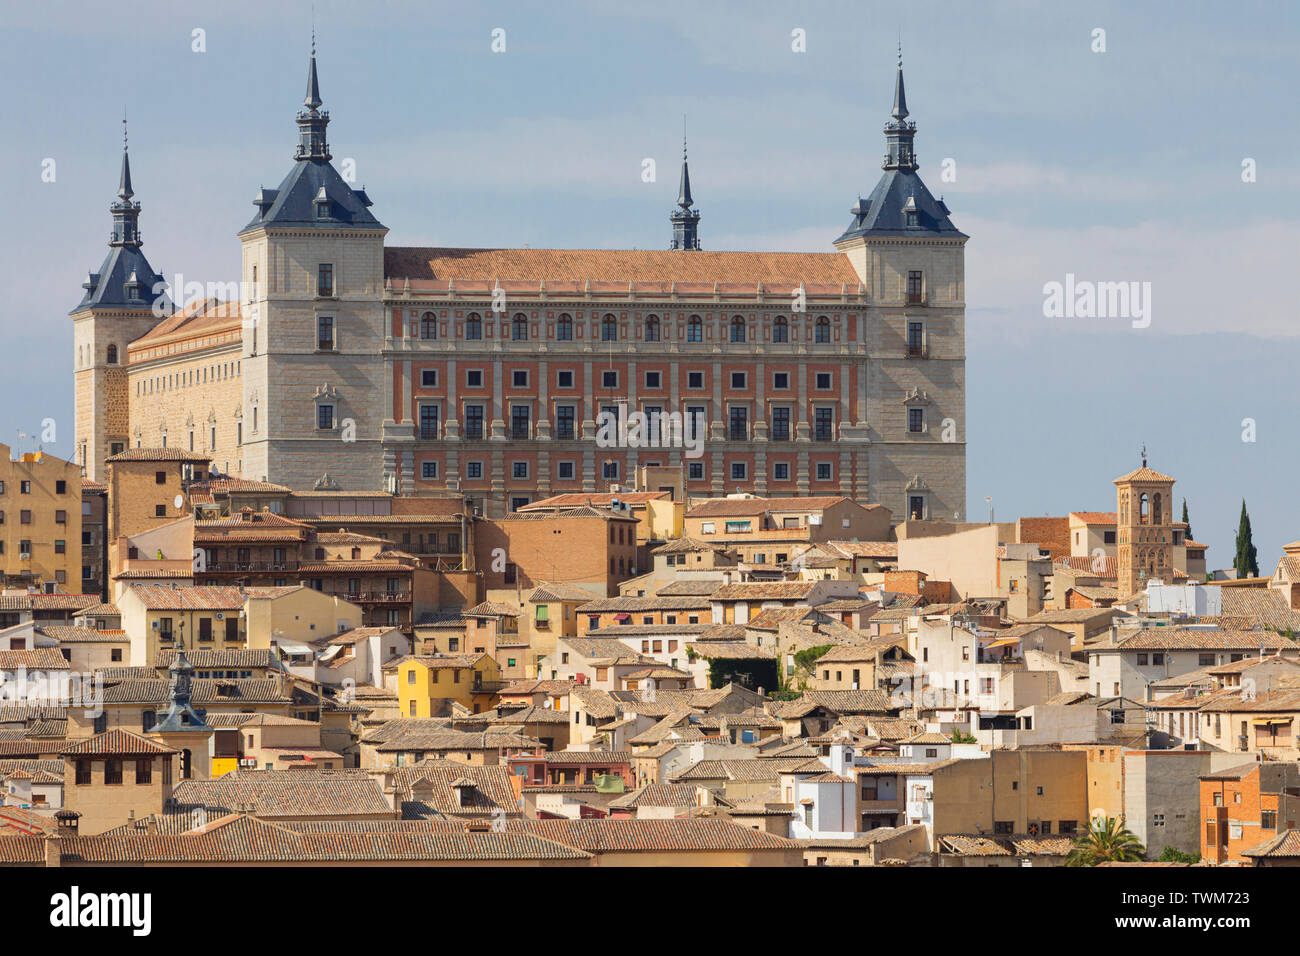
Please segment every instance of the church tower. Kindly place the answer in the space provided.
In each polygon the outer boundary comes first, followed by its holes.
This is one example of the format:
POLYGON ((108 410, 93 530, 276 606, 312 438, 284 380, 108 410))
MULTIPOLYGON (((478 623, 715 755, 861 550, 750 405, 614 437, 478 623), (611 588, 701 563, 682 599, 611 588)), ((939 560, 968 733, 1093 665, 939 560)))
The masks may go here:
POLYGON ((1147 582, 1154 578, 1170 584, 1173 571, 1173 540, 1172 489, 1176 479, 1149 469, 1144 448, 1141 467, 1114 480, 1117 490, 1117 590, 1122 601, 1145 587, 1147 582))
POLYGON ((258 211, 239 234, 242 245, 242 364, 243 477, 286 484, 297 489, 375 490, 383 486, 382 440, 385 370, 383 350, 392 337, 383 303, 385 227, 368 211, 372 204, 363 188, 353 188, 334 167, 327 137, 330 114, 323 108, 313 39, 305 98, 296 118, 298 138, 293 167, 276 189, 261 188, 253 202, 258 211))
POLYGON ((871 375, 864 369, 860 386, 860 419, 841 429, 841 439, 869 442, 868 467, 870 497, 905 519, 965 520, 965 442, 964 247, 968 237, 955 227, 943 199, 934 197, 918 174, 919 162, 914 146, 917 124, 910 120, 900 51, 890 118, 883 129, 886 147, 879 179, 867 199, 860 196, 852 208, 853 220, 833 245, 848 258, 861 283, 865 306, 862 318, 867 354, 873 357, 871 375))
POLYGON ((108 254, 97 272, 90 272, 83 284, 84 296, 70 314, 74 325, 75 454, 88 479, 105 481, 104 459, 129 447, 129 397, 127 367, 127 344, 145 334, 173 311, 162 277, 154 272, 143 253, 139 221, 141 206, 134 198, 124 120, 124 138, 119 187, 115 201, 110 206, 112 225, 108 254))

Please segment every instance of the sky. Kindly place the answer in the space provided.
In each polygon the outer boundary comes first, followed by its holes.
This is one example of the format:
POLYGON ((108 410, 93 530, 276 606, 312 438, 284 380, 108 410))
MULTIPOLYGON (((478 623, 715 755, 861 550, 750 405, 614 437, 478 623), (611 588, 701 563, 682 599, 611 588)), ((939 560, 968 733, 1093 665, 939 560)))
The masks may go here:
POLYGON ((275 187, 291 166, 314 19, 322 93, 336 165, 350 159, 394 245, 666 248, 685 115, 702 243, 706 249, 828 251, 878 177, 900 36, 921 175, 970 239, 966 249, 968 516, 982 519, 991 500, 998 519, 1115 508, 1113 478, 1136 467, 1144 444, 1153 468, 1173 476, 1212 568, 1231 566, 1242 499, 1248 503, 1262 572, 1270 573, 1284 543, 1300 538, 1300 433, 1294 396, 1300 348, 1291 279, 1300 238, 1299 5, 1265 3, 831 2, 478 3, 302 2, 7 4, 0 42, 0 174, 10 187, 0 245, 6 290, 0 309, 8 374, 0 377, 0 442, 55 426, 47 452, 73 456, 72 325, 67 315, 105 254, 126 112, 145 254, 165 278, 225 282, 238 278, 239 241, 258 186, 275 187), (1068 277, 1149 288, 1149 314, 1141 319, 1044 315, 1045 285, 1068 277), (655 182, 643 181, 644 159, 655 160, 655 182))

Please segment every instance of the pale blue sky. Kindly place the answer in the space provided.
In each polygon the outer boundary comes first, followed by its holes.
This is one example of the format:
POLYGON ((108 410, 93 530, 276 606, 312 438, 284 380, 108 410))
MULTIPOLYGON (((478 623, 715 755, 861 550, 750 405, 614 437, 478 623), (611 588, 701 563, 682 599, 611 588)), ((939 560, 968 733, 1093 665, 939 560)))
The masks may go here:
MULTIPOLYGON (((534 4, 316 3, 320 74, 335 159, 351 157, 393 244, 664 248, 675 189, 683 112, 689 116, 693 183, 705 248, 825 250, 849 221, 849 206, 876 182, 900 29, 922 174, 967 234, 968 500, 974 518, 992 495, 1000 517, 1114 508, 1112 478, 1135 466, 1144 441, 1154 467, 1176 476, 1213 567, 1228 565, 1241 497, 1249 499, 1263 571, 1300 531, 1294 475, 1300 460, 1293 371, 1300 365, 1291 277, 1300 240, 1300 104, 1296 99, 1300 7, 1263 3, 810 3, 592 2, 534 4), (1152 327, 1137 331, 1116 320, 1043 319, 1041 286, 1070 272, 1084 278, 1152 282, 1152 327), (658 183, 641 182, 642 158, 658 160, 658 183), (1240 441, 1244 417, 1257 420, 1258 442, 1240 441), (506 29, 506 53, 490 52, 493 28, 506 29), (1244 157, 1257 161, 1258 182, 1241 182, 1244 157), (792 29, 806 30, 807 53, 791 52, 792 29), (1106 29, 1107 52, 1092 53, 1092 30, 1106 29), (957 182, 940 181, 943 159, 956 161, 957 182)), ((219 9, 160 2, 8 6, 0 46, 4 130, 0 172, 10 189, 0 252, 8 266, 3 323, 9 374, 0 379, 0 441, 56 418, 55 454, 72 455, 71 309, 85 273, 102 262, 118 170, 122 109, 130 115, 133 173, 148 258, 164 276, 227 282, 237 275, 239 230, 251 216, 257 186, 275 186, 290 167, 309 42, 311 3, 230 2, 219 9), (56 160, 57 182, 41 183, 41 161, 56 160), (191 52, 193 29, 206 30, 206 53, 191 52)))

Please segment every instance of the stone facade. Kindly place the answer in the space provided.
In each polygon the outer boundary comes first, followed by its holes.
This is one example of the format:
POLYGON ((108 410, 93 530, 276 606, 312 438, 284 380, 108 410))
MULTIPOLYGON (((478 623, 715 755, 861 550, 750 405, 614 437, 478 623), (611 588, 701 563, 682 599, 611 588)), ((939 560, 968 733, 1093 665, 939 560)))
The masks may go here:
MULTIPOLYGON (((838 494, 887 506, 896 522, 911 516, 962 521, 965 514, 964 241, 916 175, 900 67, 884 175, 870 200, 858 200, 853 224, 828 253, 716 253, 689 246, 668 251, 386 248, 386 229, 369 213, 366 193, 345 184, 331 164, 313 57, 295 165, 278 189, 258 193, 258 214, 243 231, 238 313, 220 326, 209 303, 135 332, 125 389, 100 367, 78 375, 78 434, 93 442, 85 454, 91 475, 122 428, 113 408, 128 404, 131 447, 180 447, 210 455, 218 472, 305 489, 370 490, 465 497, 483 514, 493 518, 561 492, 604 492, 649 464, 681 469, 688 497, 720 496, 739 489, 770 496, 838 494), (599 440, 602 410, 698 421, 698 446, 677 441, 609 445, 599 440)), ((98 348, 103 324, 92 315, 95 338, 77 344, 98 348)))

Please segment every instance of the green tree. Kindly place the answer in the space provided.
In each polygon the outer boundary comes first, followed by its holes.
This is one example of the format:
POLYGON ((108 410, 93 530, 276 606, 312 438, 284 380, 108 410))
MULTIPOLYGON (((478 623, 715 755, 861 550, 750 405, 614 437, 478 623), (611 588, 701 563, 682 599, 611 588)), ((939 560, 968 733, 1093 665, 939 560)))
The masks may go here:
POLYGON ((1171 846, 1166 846, 1158 858, 1159 862, 1172 862, 1192 864, 1199 862, 1201 857, 1197 854, 1186 853, 1171 846))
POLYGON ((1246 505, 1243 499, 1236 544, 1236 556, 1234 562, 1234 567, 1239 578, 1257 577, 1259 573, 1256 548, 1253 544, 1251 524, 1246 505))
POLYGON ((1185 533, 1185 540, 1195 540, 1189 521, 1189 514, 1186 500, 1184 497, 1182 505, 1182 522, 1187 525, 1185 533))
POLYGON ((1108 817, 1097 817, 1092 820, 1088 831, 1078 837, 1066 859, 1066 866, 1095 866, 1104 862, 1136 862, 1145 859, 1145 849, 1137 837, 1116 819, 1108 817))

